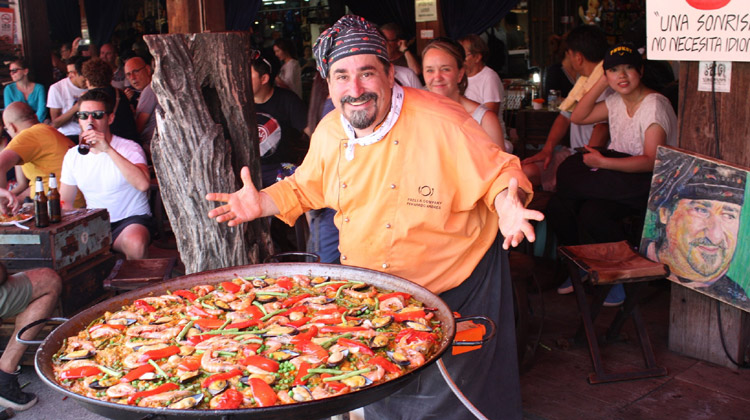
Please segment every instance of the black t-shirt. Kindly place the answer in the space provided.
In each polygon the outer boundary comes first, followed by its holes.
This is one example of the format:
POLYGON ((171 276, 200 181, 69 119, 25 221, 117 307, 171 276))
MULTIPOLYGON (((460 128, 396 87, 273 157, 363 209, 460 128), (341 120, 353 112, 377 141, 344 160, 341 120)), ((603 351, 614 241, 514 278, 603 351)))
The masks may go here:
POLYGON ((307 152, 309 145, 309 140, 303 131, 307 124, 307 106, 297 95, 286 89, 275 87, 272 95, 265 103, 255 104, 255 108, 260 140, 270 139, 276 136, 281 136, 274 152, 261 157, 261 164, 293 163, 300 164, 307 152))
POLYGON ((117 136, 134 141, 141 145, 140 137, 135 126, 135 119, 134 114, 127 97, 123 91, 110 86, 103 88, 95 88, 105 92, 112 98, 112 102, 116 104, 115 113, 115 118, 113 122, 110 126, 110 131, 117 136), (119 102, 117 99, 119 95, 119 102))

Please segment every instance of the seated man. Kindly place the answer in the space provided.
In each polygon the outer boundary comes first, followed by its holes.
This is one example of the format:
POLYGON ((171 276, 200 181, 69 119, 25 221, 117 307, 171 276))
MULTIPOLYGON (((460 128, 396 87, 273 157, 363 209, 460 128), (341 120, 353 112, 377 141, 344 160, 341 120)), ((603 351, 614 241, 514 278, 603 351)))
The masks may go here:
MULTIPOLYGON (((16 165, 22 165, 23 176, 16 174, 17 182, 11 192, 21 199, 31 196, 33 198, 34 191, 30 191, 29 180, 34 180, 38 176, 42 177, 46 189, 50 172, 60 176, 64 156, 69 149, 74 146, 73 142, 51 126, 38 122, 35 112, 28 104, 21 102, 13 102, 3 111, 3 121, 7 131, 12 139, 5 149, 0 153, 0 188, 6 188, 7 182, 6 173, 16 165)), ((75 203, 81 207, 84 203, 83 198, 79 194, 75 203)))
POLYGON ((147 153, 150 153, 150 143, 156 126, 155 111, 158 104, 154 93, 151 87, 152 73, 151 67, 142 57, 133 57, 126 61, 124 68, 125 74, 132 88, 126 88, 125 93, 132 104, 132 98, 137 98, 137 102, 135 114, 135 125, 140 137, 140 141, 147 153))
POLYGON ((81 57, 74 57, 67 61, 67 72, 68 77, 52 85, 49 90, 47 97, 47 106, 50 111, 50 117, 52 121, 52 126, 56 128, 75 143, 77 143, 80 129, 74 118, 74 114, 78 111, 78 100, 81 95, 86 92, 85 78, 81 74, 83 63, 89 58, 81 57))
MULTIPOLYGON (((27 346, 16 341, 14 337, 21 328, 37 320, 48 317, 52 314, 61 292, 61 280, 56 272, 48 268, 33 269, 22 273, 18 273, 8 276, 5 266, 0 263, 0 318, 16 317, 14 332, 0 358, 0 406, 9 407, 19 411, 25 410, 36 404, 37 396, 31 393, 22 392, 19 386, 17 368, 27 346)), ((16 209, 18 205, 14 195, 4 189, 0 189, 0 209, 4 214, 9 209, 16 209)), ((35 336, 42 327, 40 325, 29 330, 24 338, 29 339, 35 336)))
POLYGON ((114 119, 112 98, 101 90, 92 90, 80 97, 80 110, 77 115, 81 128, 81 142, 90 145, 90 153, 83 155, 75 148, 68 150, 63 162, 60 190, 63 209, 72 209, 72 198, 79 189, 83 194, 88 208, 106 208, 109 212, 112 230, 113 249, 124 254, 127 259, 140 259, 147 258, 150 239, 151 215, 147 194, 150 187, 150 177, 143 149, 134 141, 121 138, 112 134, 109 127, 114 119))

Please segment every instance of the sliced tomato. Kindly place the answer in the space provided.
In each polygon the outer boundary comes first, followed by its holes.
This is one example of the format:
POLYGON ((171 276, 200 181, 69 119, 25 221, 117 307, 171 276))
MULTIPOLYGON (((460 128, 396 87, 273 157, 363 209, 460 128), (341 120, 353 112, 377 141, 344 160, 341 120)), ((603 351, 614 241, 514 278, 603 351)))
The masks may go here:
POLYGON ((171 293, 173 294, 173 295, 181 297, 186 299, 192 302, 197 299, 197 295, 187 290, 178 290, 171 293))
POLYGON ((155 360, 169 357, 180 352, 180 348, 177 346, 171 346, 163 348, 154 350, 150 350, 145 352, 139 356, 138 361, 140 363, 146 362, 149 360, 155 360))
POLYGON ((98 375, 102 372, 99 368, 100 367, 89 365, 72 368, 64 371, 60 375, 61 379, 75 379, 98 375))
POLYGON ((291 279, 287 278, 280 278, 276 280, 276 285, 286 290, 290 290, 294 287, 294 283, 291 279))
POLYGON ((294 305, 300 301, 307 298, 312 296, 312 295, 308 293, 305 293, 291 297, 288 298, 283 301, 282 300, 281 306, 286 308, 294 305))
POLYGON ((207 318, 216 318, 216 316, 208 313, 204 310, 201 308, 194 305, 192 305, 187 308, 187 314, 194 317, 207 318))
POLYGON ((121 383, 126 383, 130 382, 139 378, 143 375, 147 373, 155 371, 155 368, 150 364, 145 364, 130 371, 124 376, 120 380, 121 383))
POLYGON ((293 337, 290 341, 295 344, 300 343, 307 341, 311 341, 318 333, 318 327, 312 324, 305 332, 301 332, 293 337))
POLYGON ((232 282, 222 282, 221 285, 224 290, 228 292, 235 293, 239 292, 241 290, 241 286, 236 284, 232 282))
POLYGON ((121 331, 126 329, 126 325, 110 324, 98 324, 93 326, 89 329, 89 333, 93 332, 99 329, 106 327, 116 329, 121 331))
POLYGON ((154 312, 157 310, 152 305, 143 300, 139 299, 134 302, 135 307, 140 310, 147 312, 154 312))
POLYGON ((215 374, 208 377, 202 382, 202 388, 208 388, 210 384, 216 381, 221 380, 227 380, 236 376, 242 376, 242 370, 238 369, 234 369, 230 371, 222 373, 215 374))
POLYGON ((338 333, 336 334, 345 333, 351 333, 365 331, 368 329, 365 327, 355 327, 333 326, 325 326, 320 328, 320 333, 338 333))
POLYGON ((155 388, 150 390, 137 392, 133 394, 128 398, 127 403, 131 405, 136 402, 139 398, 144 398, 150 396, 159 394, 179 389, 179 385, 171 382, 167 382, 155 388))
POLYGON ((248 365, 256 367, 268 372, 278 372, 279 368, 279 364, 277 361, 258 355, 250 355, 240 361, 241 364, 246 366, 248 365))
POLYGON ((242 403, 244 397, 242 393, 232 388, 231 388, 216 397, 215 404, 213 408, 221 410, 228 409, 226 410, 239 408, 242 403))
POLYGON ((210 319, 199 319, 194 321, 194 325, 198 326, 203 332, 217 329, 221 327, 225 321, 219 319, 214 318, 210 319))
POLYGON ((302 379, 309 373, 309 370, 312 366, 309 362, 301 362, 293 383, 293 385, 304 385, 307 381, 302 379))
POLYGON ((248 327, 260 325, 260 321, 251 319, 251 320, 240 321, 240 322, 230 324, 225 327, 225 329, 229 330, 230 329, 236 329, 240 330, 246 328, 250 328, 248 327))
POLYGON ((258 378, 250 378, 249 383, 253 397, 258 405, 261 407, 273 406, 277 400, 277 395, 269 385, 264 381, 258 378))
POLYGON ((377 356, 369 359, 369 362, 377 365, 383 368, 386 372, 391 373, 401 373, 401 368, 384 357, 382 356, 377 356))
POLYGON ((300 327, 304 325, 312 319, 309 317, 303 317, 298 320, 288 322, 288 325, 292 325, 296 327, 300 327))
MULTIPOLYGON (((201 356, 187 356, 182 358, 177 368, 177 369, 188 372, 198 370, 201 364, 201 356)), ((153 371, 153 367, 149 364, 144 366, 152 367, 153 371)))
POLYGON ((372 356, 374 353, 369 347, 359 341, 345 338, 342 337, 337 340, 337 344, 349 348, 358 348, 360 353, 363 354, 372 356))

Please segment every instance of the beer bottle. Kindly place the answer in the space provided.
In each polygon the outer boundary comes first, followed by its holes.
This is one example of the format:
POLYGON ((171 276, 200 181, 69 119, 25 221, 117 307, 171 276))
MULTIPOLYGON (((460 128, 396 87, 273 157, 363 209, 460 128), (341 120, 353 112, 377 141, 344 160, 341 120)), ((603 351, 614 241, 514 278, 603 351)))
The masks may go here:
POLYGON ((50 223, 59 223, 61 220, 61 210, 60 195, 57 189, 57 181, 54 173, 50 173, 49 180, 49 187, 47 195, 48 214, 50 223))
POLYGON ((43 188, 43 184, 42 177, 38 176, 36 179, 36 183, 35 188, 36 192, 34 200, 35 214, 35 223, 36 227, 47 227, 49 224, 49 218, 47 204, 47 198, 44 192, 43 188))

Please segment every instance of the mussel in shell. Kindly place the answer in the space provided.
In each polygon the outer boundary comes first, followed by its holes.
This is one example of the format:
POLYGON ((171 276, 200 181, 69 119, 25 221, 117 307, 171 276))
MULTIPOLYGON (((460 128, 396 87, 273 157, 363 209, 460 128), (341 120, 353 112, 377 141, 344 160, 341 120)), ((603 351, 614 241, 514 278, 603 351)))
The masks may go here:
POLYGON ((342 379, 341 382, 345 384, 354 390, 366 387, 372 384, 374 382, 367 377, 360 375, 356 375, 354 376, 342 379))
POLYGON ((273 302, 277 300, 277 297, 273 295, 265 294, 256 294, 255 300, 258 302, 263 304, 273 302))
POLYGON ((269 354, 268 357, 277 361, 281 362, 289 360, 300 355, 300 353, 287 349, 283 349, 269 354))
POLYGON ((305 313, 304 313, 300 311, 297 311, 290 313, 289 316, 288 316, 291 321, 297 321, 305 317, 305 313))
POLYGON ((200 375, 200 371, 189 371, 179 375, 178 380, 182 383, 188 382, 196 378, 200 375))
POLYGON ((268 329, 263 335, 265 337, 275 337, 289 335, 295 335, 299 332, 297 328, 293 326, 287 325, 274 325, 268 329))
POLYGON ((264 288, 269 286, 269 285, 265 280, 257 278, 256 278, 251 281, 251 282, 254 288, 264 288))
POLYGON ((110 325, 120 325, 129 326, 136 323, 137 321, 136 319, 132 318, 114 318, 109 320, 105 322, 110 325))
POLYGON ((389 342, 389 338, 387 335, 383 334, 378 334, 370 339, 369 343, 369 347, 376 349, 383 348, 387 346, 389 342))
POLYGON ((174 320, 174 317, 164 316, 163 316, 151 321, 150 324, 154 325, 158 325, 165 324, 174 320))
POLYGON ((226 390, 229 386, 229 381, 222 379, 220 380, 216 380, 210 383, 207 388, 208 392, 213 396, 215 396, 221 393, 226 390))
POLYGON ((198 394, 191 395, 174 402, 168 406, 168 408, 175 409, 189 409, 195 407, 200 404, 204 396, 202 393, 196 393, 198 394))
POLYGON ((93 350, 82 349, 80 350, 74 351, 60 357, 60 360, 66 361, 77 360, 85 359, 93 357, 95 353, 93 350))
POLYGON ((312 393, 308 387, 301 385, 291 388, 292 397, 295 401, 300 402, 305 402, 314 400, 312 393))
POLYGON ((262 380, 269 385, 273 385, 276 381, 277 378, 275 374, 270 373, 268 374, 264 374, 254 373, 248 376, 244 376, 240 378, 240 382, 245 385, 250 386, 250 378, 257 378, 262 380))
POLYGON ((213 302, 214 306, 215 306, 220 309, 226 311, 231 311, 231 307, 225 302, 220 300, 216 300, 213 302))
POLYGON ((404 325, 409 328, 411 328, 417 331, 426 332, 431 332, 434 330, 429 326, 424 324, 416 321, 404 321, 404 325))
POLYGON ((397 350, 390 352, 386 352, 386 353, 390 360, 394 362, 396 364, 402 366, 408 366, 410 363, 406 354, 399 350, 397 350))
POLYGON ((115 385, 119 383, 119 378, 115 377, 108 377, 92 381, 89 385, 90 388, 100 390, 108 388, 115 385))
POLYGON ((351 289, 359 291, 361 291, 370 287, 370 285, 366 283, 353 283, 351 287, 351 289))
POLYGON ((349 353, 349 349, 341 347, 343 348, 333 350, 330 355, 326 361, 326 365, 329 367, 335 367, 342 363, 345 360, 349 353))
POLYGON ((385 316, 381 316, 375 317, 371 320, 371 324, 374 329, 385 328, 391 324, 395 318, 391 315, 387 315, 385 316))
POLYGON ((329 281, 331 279, 328 277, 323 277, 319 276, 312 279, 311 280, 311 284, 315 285, 324 283, 329 281))
POLYGON ((365 312, 368 308, 369 307, 364 305, 362 306, 356 307, 349 309, 346 313, 347 316, 359 316, 365 313, 365 312))

